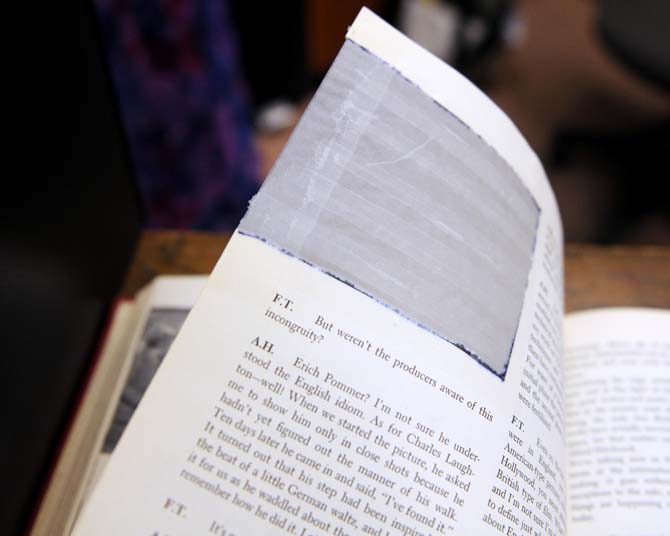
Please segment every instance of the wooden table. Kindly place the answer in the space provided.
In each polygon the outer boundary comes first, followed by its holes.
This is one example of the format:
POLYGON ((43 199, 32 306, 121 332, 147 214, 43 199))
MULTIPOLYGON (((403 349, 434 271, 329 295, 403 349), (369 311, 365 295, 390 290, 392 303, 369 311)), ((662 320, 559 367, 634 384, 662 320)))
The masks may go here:
MULTIPOLYGON (((566 311, 609 306, 630 306, 670 308, 670 247, 642 246, 624 246, 606 247, 576 244, 567 244, 565 252, 565 277, 566 311)), ((142 287, 158 275, 175 274, 208 274, 214 266, 229 239, 229 235, 178 231, 144 231, 122 291, 123 297, 131 297, 142 287)))

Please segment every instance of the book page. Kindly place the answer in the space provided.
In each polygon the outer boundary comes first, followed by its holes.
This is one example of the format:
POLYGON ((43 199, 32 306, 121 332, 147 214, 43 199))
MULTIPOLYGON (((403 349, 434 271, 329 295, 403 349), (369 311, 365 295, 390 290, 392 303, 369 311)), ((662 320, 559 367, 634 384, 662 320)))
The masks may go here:
POLYGON ((113 394, 105 400, 105 416, 98 419, 98 439, 88 455, 95 458, 87 476, 73 516, 87 499, 101 475, 102 471, 155 373, 176 336, 188 313, 194 305, 207 280, 207 276, 189 275, 182 276, 160 276, 155 278, 137 294, 135 301, 135 315, 127 331, 123 334, 125 338, 122 358, 124 363, 123 370, 116 381, 113 394))
POLYGON ((568 451, 569 501, 569 531, 571 535, 603 534, 620 535, 661 534, 666 532, 670 511, 670 358, 670 312, 640 309, 605 309, 566 316, 566 434, 568 451))
POLYGON ((112 452, 163 359, 187 316, 207 282, 207 276, 187 275, 189 276, 163 276, 155 278, 149 287, 142 292, 147 294, 132 337, 132 345, 129 351, 132 356, 129 369, 123 379, 122 391, 117 394, 114 415, 105 434, 102 451, 107 454, 112 452))
POLYGON ((507 118, 463 78, 364 10, 350 31, 348 41, 247 216, 231 240, 120 441, 75 530, 75 534, 381 534, 564 534, 566 517, 563 434, 562 309, 562 235, 555 200, 536 157, 507 118), (334 122, 324 133, 315 117, 334 122), (419 87, 424 71, 432 77, 419 87))
POLYGON ((174 324, 181 323, 196 300, 206 281, 206 276, 161 276, 140 291, 132 302, 120 302, 115 310, 98 358, 87 384, 71 428, 65 442, 30 534, 34 536, 45 534, 52 536, 69 534, 81 505, 86 499, 92 485, 98 478, 107 453, 111 451, 178 329, 174 324))

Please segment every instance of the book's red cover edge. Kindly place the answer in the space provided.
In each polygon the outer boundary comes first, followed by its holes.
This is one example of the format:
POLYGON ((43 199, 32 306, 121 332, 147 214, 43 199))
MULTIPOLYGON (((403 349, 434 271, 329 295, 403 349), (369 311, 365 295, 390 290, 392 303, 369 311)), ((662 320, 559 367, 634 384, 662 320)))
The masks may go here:
POLYGON ((43 481, 37 498, 31 512, 24 534, 28 536, 31 532, 48 490, 52 482, 53 477, 69 439, 76 419, 80 412, 82 404, 88 393, 91 380, 100 364, 102 354, 109 337, 113 321, 121 304, 126 303, 132 303, 135 299, 127 298, 118 298, 112 303, 100 337, 95 347, 90 365, 86 371, 73 404, 73 408, 68 417, 65 426, 53 455, 48 472, 43 481))

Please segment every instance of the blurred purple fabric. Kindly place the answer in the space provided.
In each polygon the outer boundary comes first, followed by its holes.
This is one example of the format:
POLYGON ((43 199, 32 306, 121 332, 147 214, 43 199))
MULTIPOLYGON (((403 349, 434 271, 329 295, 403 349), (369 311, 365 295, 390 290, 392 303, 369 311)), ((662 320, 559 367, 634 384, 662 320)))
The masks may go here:
POLYGON ((189 228, 215 230, 232 230, 246 210, 247 202, 259 187, 259 167, 253 144, 250 111, 227 0, 95 0, 108 57, 130 145, 148 226, 155 228, 189 228))

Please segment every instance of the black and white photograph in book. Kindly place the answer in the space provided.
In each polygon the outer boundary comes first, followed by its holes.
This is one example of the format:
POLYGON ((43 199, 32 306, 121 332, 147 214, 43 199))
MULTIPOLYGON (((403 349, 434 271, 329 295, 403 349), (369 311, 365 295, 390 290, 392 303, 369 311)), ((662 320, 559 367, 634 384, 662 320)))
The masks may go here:
POLYGON ((129 376, 123 391, 112 422, 104 442, 103 453, 111 453, 114 449, 134 412, 139 404, 143 395, 163 360, 191 309, 163 308, 155 308, 150 311, 140 339, 129 376))

